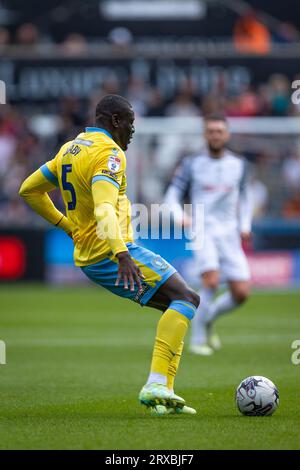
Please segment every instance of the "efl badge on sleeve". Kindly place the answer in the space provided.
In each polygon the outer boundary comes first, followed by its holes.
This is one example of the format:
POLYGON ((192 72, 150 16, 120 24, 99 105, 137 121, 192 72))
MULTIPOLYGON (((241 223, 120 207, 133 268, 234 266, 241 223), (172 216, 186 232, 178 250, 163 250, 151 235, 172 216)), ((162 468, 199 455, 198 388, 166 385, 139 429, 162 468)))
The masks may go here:
POLYGON ((108 160, 108 168, 113 172, 117 172, 120 168, 121 162, 120 158, 119 158, 115 156, 110 156, 108 160))

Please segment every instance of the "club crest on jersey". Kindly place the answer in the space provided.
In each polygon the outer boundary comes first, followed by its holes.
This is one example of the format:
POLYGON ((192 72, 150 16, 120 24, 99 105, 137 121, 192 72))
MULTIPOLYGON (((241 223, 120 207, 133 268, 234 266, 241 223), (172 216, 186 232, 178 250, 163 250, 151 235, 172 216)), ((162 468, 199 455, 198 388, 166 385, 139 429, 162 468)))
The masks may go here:
POLYGON ((167 262, 158 255, 154 257, 151 262, 152 264, 152 265, 161 270, 164 271, 168 268, 168 266, 167 262))
POLYGON ((108 166, 109 170, 113 172, 117 172, 120 168, 121 162, 120 158, 119 158, 115 156, 110 156, 108 160, 108 166))

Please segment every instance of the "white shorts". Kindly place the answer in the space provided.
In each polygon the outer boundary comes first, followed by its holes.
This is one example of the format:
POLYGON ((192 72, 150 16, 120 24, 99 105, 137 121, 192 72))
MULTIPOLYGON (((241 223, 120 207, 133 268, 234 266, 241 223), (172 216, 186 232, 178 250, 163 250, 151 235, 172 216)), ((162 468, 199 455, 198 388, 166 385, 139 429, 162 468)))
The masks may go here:
POLYGON ((250 278, 250 272, 247 260, 241 244, 240 234, 236 231, 221 235, 214 236, 211 232, 206 231, 204 238, 203 248, 194 252, 198 270, 202 274, 209 271, 219 271, 221 279, 225 281, 248 281, 250 278))

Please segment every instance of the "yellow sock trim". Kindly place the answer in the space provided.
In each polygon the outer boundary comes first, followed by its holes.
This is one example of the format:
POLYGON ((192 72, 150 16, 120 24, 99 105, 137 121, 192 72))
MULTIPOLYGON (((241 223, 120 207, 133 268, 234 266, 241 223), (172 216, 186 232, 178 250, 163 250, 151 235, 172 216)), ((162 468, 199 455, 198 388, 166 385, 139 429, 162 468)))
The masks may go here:
MULTIPOLYGON (((184 338, 190 322, 189 322, 188 318, 175 310, 171 309, 167 309, 162 316, 158 323, 156 336, 153 353, 151 367, 151 372, 160 374, 166 376, 168 375, 169 367, 173 359, 176 360, 176 355, 184 338)), ((173 372, 178 366, 173 365, 173 372)))

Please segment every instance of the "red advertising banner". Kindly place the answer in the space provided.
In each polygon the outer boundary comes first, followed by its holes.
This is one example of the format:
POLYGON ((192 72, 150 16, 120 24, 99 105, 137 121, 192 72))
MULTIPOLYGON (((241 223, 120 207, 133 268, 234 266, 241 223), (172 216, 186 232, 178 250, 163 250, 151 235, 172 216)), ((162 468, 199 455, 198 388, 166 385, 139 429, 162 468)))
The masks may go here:
POLYGON ((26 249, 24 244, 22 240, 13 236, 0 237, 0 279, 5 280, 14 280, 18 279, 22 277, 25 271, 26 265, 26 249))
POLYGON ((294 263, 292 253, 272 253, 258 253, 249 255, 248 260, 252 277, 252 284, 255 286, 288 286, 293 277, 293 273, 294 263))

